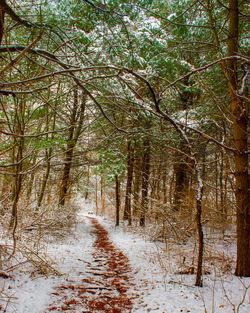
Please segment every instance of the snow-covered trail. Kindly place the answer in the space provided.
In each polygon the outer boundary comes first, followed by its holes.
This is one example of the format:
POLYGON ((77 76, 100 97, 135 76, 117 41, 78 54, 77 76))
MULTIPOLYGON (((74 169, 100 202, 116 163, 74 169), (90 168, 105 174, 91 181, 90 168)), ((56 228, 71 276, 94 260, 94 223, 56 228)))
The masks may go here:
POLYGON ((61 285, 56 287, 56 291, 52 294, 57 297, 49 307, 48 312, 59 312, 63 311, 93 313, 97 312, 104 313, 124 313, 132 311, 132 299, 135 295, 128 291, 132 285, 132 274, 127 257, 123 254, 121 250, 117 249, 110 240, 108 233, 95 217, 89 217, 93 227, 92 234, 96 236, 94 244, 94 250, 92 254, 93 258, 92 263, 87 263, 87 269, 85 273, 81 273, 77 280, 72 280, 65 282, 61 285))

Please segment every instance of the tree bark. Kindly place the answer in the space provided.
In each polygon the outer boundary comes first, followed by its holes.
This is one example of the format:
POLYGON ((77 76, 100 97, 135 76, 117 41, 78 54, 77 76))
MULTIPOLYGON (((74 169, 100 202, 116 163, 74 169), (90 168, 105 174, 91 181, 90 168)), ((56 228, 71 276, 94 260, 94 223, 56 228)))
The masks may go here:
MULTIPOLYGON (((239 95, 237 64, 236 59, 232 59, 227 62, 227 74, 229 90, 229 99, 233 122, 233 137, 236 150, 234 157, 235 167, 235 173, 236 193, 235 191, 236 203, 237 229, 237 259, 235 275, 239 276, 250 277, 250 246, 250 225, 249 202, 249 184, 248 161, 248 142, 247 138, 248 130, 248 111, 249 101, 247 100, 247 83, 244 87, 244 81, 242 82, 241 91, 241 95, 239 95)), ((237 55, 238 49, 238 33, 239 17, 238 0, 229 0, 229 32, 227 52, 229 56, 237 55)))
POLYGON ((116 202, 116 224, 114 225, 119 226, 120 216, 120 182, 118 176, 119 175, 115 175, 115 186, 116 202))
POLYGON ((37 205, 38 209, 41 205, 42 201, 44 197, 45 192, 48 180, 50 173, 51 165, 50 158, 52 154, 52 148, 49 148, 47 154, 46 152, 47 162, 46 171, 43 177, 41 190, 39 196, 37 205))
POLYGON ((225 216, 224 213, 225 208, 224 207, 224 191, 223 178, 224 166, 223 153, 221 150, 220 157, 221 157, 220 160, 219 178, 220 194, 220 206, 221 216, 223 224, 224 225, 225 216))
POLYGON ((0 47, 2 42, 4 31, 4 23, 5 13, 2 6, 0 6, 0 47))
MULTIPOLYGON (((196 222, 198 234, 198 255, 197 266, 196 279, 195 286, 202 287, 203 285, 202 280, 202 276, 203 256, 204 242, 203 238, 204 238, 201 220, 202 209, 202 205, 201 201, 202 197, 202 193, 200 197, 197 197, 196 204, 196 222)), ((200 190, 201 194, 203 191, 201 188, 200 190)))
POLYGON ((87 200, 89 195, 89 189, 90 185, 89 187, 90 181, 90 167, 88 164, 87 170, 88 168, 87 173, 87 183, 85 195, 85 200, 87 200))
MULTIPOLYGON (((17 152, 16 157, 13 158, 13 162, 15 160, 16 164, 15 167, 15 179, 12 196, 13 201, 11 217, 9 225, 9 230, 13 229, 13 238, 14 236, 17 225, 17 207, 19 198, 21 191, 22 186, 23 176, 21 173, 23 167, 23 163, 22 161, 23 157, 24 143, 24 137, 21 136, 20 138, 14 138, 15 145, 17 146, 17 152)), ((15 124, 16 130, 15 130, 17 134, 24 135, 24 129, 23 118, 25 110, 25 103, 21 102, 20 101, 20 105, 16 100, 15 107, 15 124)), ((15 149, 14 152, 15 154, 15 149)))
POLYGON ((64 206, 70 182, 70 173, 72 165, 74 148, 75 148, 76 144, 81 133, 83 122, 85 109, 86 99, 84 92, 82 95, 82 100, 79 115, 78 127, 76 128, 77 119, 78 97, 78 92, 76 87, 75 86, 74 93, 74 100, 70 121, 70 125, 67 142, 67 146, 65 154, 64 168, 63 173, 62 180, 59 197, 59 205, 64 206))
POLYGON ((131 140, 129 140, 128 145, 127 151, 128 151, 127 171, 127 177, 126 192, 125 199, 124 216, 124 220, 128 220, 128 224, 131 225, 132 221, 131 203, 132 191, 133 174, 134 166, 134 148, 132 147, 131 140))
POLYGON ((102 173, 100 181, 101 197, 101 213, 104 217, 105 215, 105 178, 104 173, 102 173))
POLYGON ((10 223, 9 225, 9 229, 10 231, 13 227, 15 229, 17 225, 17 207, 20 194, 22 185, 22 178, 23 178, 21 173, 22 169, 22 163, 21 161, 23 157, 23 153, 24 139, 22 138, 20 138, 18 145, 18 150, 16 160, 17 166, 16 164, 15 177, 15 181, 13 191, 13 197, 12 195, 13 201, 12 210, 10 223))
MULTIPOLYGON (((35 175, 35 171, 35 170, 31 172, 33 173, 31 173, 29 182, 27 186, 27 190, 26 195, 27 201, 31 201, 30 200, 32 196, 33 187, 34 183, 35 175)), ((34 154, 32 165, 33 167, 36 163, 37 157, 37 151, 35 151, 34 154)))
MULTIPOLYGON (((69 142, 67 146, 67 150, 65 153, 64 168, 63 173, 61 186, 59 200, 59 205, 64 206, 65 204, 66 197, 70 181, 70 173, 72 162, 73 157, 73 153, 74 145, 69 141, 69 142)), ((70 140, 69 137, 68 140, 70 140)))
POLYGON ((175 156, 174 174, 175 176, 175 186, 174 191, 173 208, 175 212, 181 211, 180 210, 183 205, 185 194, 188 188, 188 182, 187 175, 188 167, 186 161, 182 153, 177 152, 175 156))
MULTIPOLYGON (((248 152, 248 142, 247 138, 248 128, 248 110, 249 105, 247 85, 247 73, 245 73, 242 82, 241 88, 239 88, 237 62, 236 58, 233 58, 222 64, 222 70, 228 82, 229 98, 232 120, 232 132, 234 143, 234 147, 236 151, 234 154, 235 187, 236 209, 237 245, 237 258, 235 274, 238 276, 250 276, 250 248, 249 246, 250 240, 249 236, 250 232, 249 195, 249 191, 248 152)), ((237 56, 238 52, 239 38, 239 7, 238 0, 229 0, 229 4, 227 49, 227 57, 237 56)), ((220 48, 220 44, 218 35, 216 32, 212 15, 212 6, 209 0, 208 1, 208 12, 210 21, 216 44, 220 48)), ((219 51, 222 55, 222 51, 221 47, 219 51)))
MULTIPOLYGON (((37 207, 39 208, 41 206, 44 196, 48 180, 50 174, 51 164, 51 158, 53 150, 51 146, 49 149, 46 149, 46 164, 47 162, 46 170, 45 174, 43 176, 42 185, 40 193, 38 199, 37 207)), ((56 113, 54 113, 53 116, 52 128, 52 132, 51 139, 55 138, 53 133, 55 129, 56 119, 56 113)), ((49 118, 48 113, 47 111, 46 122, 46 130, 48 133, 49 129, 49 118)), ((48 135, 47 138, 48 140, 48 135)))
MULTIPOLYGON (((135 154, 134 169, 134 182, 133 187, 134 185, 133 194, 133 215, 136 219, 138 217, 140 209, 140 205, 139 201, 140 197, 141 177, 141 163, 140 146, 138 150, 138 147, 135 154)), ((138 144, 135 145, 138 146, 138 144)))
POLYGON ((96 210, 96 214, 97 216, 99 212, 98 203, 98 171, 96 166, 95 184, 95 196, 96 210))
POLYGON ((143 150, 142 169, 142 191, 141 206, 140 225, 140 226, 144 227, 145 223, 146 213, 148 209, 148 190, 150 171, 150 141, 148 137, 144 140, 143 146, 143 150))

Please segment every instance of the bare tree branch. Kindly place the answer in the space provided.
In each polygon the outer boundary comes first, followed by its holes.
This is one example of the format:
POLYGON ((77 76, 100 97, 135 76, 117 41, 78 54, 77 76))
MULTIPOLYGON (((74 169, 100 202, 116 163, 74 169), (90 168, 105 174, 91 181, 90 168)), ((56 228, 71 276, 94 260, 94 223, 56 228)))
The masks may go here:
POLYGON ((30 28, 30 27, 35 26, 30 22, 25 20, 19 17, 14 11, 6 2, 6 0, 0 0, 0 6, 5 13, 9 15, 12 19, 20 24, 30 28))
POLYGON ((22 59, 25 54, 40 40, 42 36, 42 32, 40 32, 40 33, 36 39, 27 47, 23 50, 22 51, 18 56, 4 67, 0 72, 0 76, 6 71, 19 61, 21 59, 22 59))
POLYGON ((31 94, 38 91, 44 90, 50 88, 50 87, 55 85, 57 83, 54 83, 50 84, 40 88, 36 88, 32 90, 20 91, 3 90, 0 90, 0 94, 7 95, 13 95, 14 97, 18 94, 31 94))

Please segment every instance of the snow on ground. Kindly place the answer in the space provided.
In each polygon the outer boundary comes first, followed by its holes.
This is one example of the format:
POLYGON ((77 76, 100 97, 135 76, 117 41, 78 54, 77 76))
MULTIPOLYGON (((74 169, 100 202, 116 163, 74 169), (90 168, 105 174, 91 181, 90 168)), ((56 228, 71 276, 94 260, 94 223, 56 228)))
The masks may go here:
POLYGON ((218 274, 204 275, 204 288, 194 287, 195 275, 184 275, 174 274, 173 271, 167 273, 167 269, 175 268, 174 259, 169 260, 166 254, 155 243, 147 241, 136 234, 127 232, 120 228, 118 230, 108 221, 98 218, 108 230, 111 238, 128 257, 135 272, 135 281, 140 292, 141 298, 133 312, 138 313, 152 312, 165 313, 189 312, 194 313, 229 313, 231 312, 250 313, 250 288, 244 298, 245 287, 250 285, 250 278, 243 279, 230 275, 219 277, 218 274), (245 303, 240 304, 243 299, 245 303))
MULTIPOLYGON (((58 271, 63 274, 62 276, 36 277, 38 276, 32 277, 29 272, 30 268, 19 270, 11 274, 12 279, 4 280, 0 279, 0 289, 4 288, 5 292, 14 297, 8 305, 6 312, 9 313, 44 313, 52 299, 51 293, 56 290, 52 289, 66 280, 76 279, 82 272, 84 273, 87 262, 91 262, 92 255, 91 255, 94 238, 90 233, 91 229, 91 224, 89 220, 84 217, 82 212, 80 212, 78 218, 78 223, 75 228, 73 234, 70 234, 67 238, 62 241, 58 240, 56 242, 48 243, 46 249, 46 254, 58 271)), ((3 303, 3 309, 5 306, 4 301, 3 303)))
MULTIPOLYGON (((243 295, 250 282, 250 278, 240 279, 229 274, 221 276, 217 273, 204 276, 204 288, 194 287, 195 275, 186 275, 174 274, 176 266, 176 260, 170 252, 166 252, 154 243, 146 240, 144 236, 131 232, 125 231, 123 226, 115 228, 112 221, 97 216, 98 221, 108 230, 111 239, 116 246, 120 248, 129 259, 132 267, 136 292, 140 297, 135 301, 132 313, 145 313, 149 312, 168 313, 184 312, 199 313, 203 312, 212 313, 228 313, 233 312, 246 313, 250 312, 250 291, 243 295)), ((90 211, 94 211, 93 205, 81 201, 82 210, 78 216, 78 222, 73 231, 67 238, 47 243, 46 253, 55 268, 64 275, 58 276, 39 277, 30 274, 29 268, 19 268, 11 273, 11 278, 5 279, 0 278, 0 287, 6 294, 14 296, 6 308, 6 313, 44 313, 53 299, 54 287, 58 286, 66 280, 77 280, 78 275, 84 276, 87 265, 93 261, 93 243, 95 238, 91 232, 91 222, 86 216, 94 216, 90 211)), ((2 301, 3 309, 7 303, 2 301)))

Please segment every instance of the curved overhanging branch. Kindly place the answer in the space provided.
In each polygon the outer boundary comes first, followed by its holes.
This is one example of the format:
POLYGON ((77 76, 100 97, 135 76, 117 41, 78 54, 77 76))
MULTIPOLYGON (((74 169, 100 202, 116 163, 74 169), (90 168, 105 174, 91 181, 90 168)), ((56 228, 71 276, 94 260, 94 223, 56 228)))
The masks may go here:
POLYGON ((68 67, 62 63, 61 62, 59 63, 55 61, 57 63, 61 65, 64 69, 62 70, 56 71, 46 74, 39 76, 34 77, 26 79, 26 80, 12 82, 6 83, 0 83, 0 88, 5 87, 9 87, 21 84, 24 84, 37 81, 42 80, 49 77, 66 74, 70 74, 71 78, 73 73, 84 71, 95 70, 108 69, 112 69, 120 71, 121 69, 117 67, 113 66, 98 66, 84 67, 78 68, 68 69, 68 67))
POLYGON ((223 63, 225 61, 234 59, 243 61, 248 64, 250 64, 250 60, 249 58, 237 55, 233 55, 233 56, 224 57, 216 60, 215 61, 208 64, 199 68, 194 69, 186 74, 184 76, 180 77, 171 83, 167 85, 164 91, 169 88, 176 84, 178 82, 198 72, 201 72, 219 63, 223 63))
POLYGON ((40 88, 39 87, 31 90, 20 91, 4 90, 0 90, 0 94, 5 95, 12 95, 14 97, 19 94, 31 94, 36 92, 39 91, 48 89, 56 84, 57 83, 53 83, 48 85, 47 85, 40 88))
MULTIPOLYGON (((29 52, 31 54, 37 55, 45 58, 50 61, 52 61, 62 66, 67 66, 68 68, 72 67, 73 68, 79 68, 79 67, 64 63, 65 62, 60 61, 56 55, 48 51, 41 49, 29 49, 28 53, 29 52)), ((26 47, 21 45, 10 45, 8 46, 4 46, 0 47, 0 53, 2 53, 9 52, 7 53, 13 52, 22 51, 26 49, 26 47)))
POLYGON ((1 133, 8 136, 13 136, 15 138, 37 138, 45 136, 49 134, 53 134, 57 133, 66 132, 64 131, 69 129, 67 128, 63 128, 55 131, 50 131, 37 134, 33 135, 23 135, 15 133, 5 131, 0 129, 0 133, 1 133))
POLYGON ((36 43, 40 40, 42 36, 42 32, 40 32, 40 34, 38 36, 30 45, 23 49, 21 53, 13 60, 11 60, 11 62, 6 65, 0 72, 0 76, 4 74, 3 73, 9 69, 20 60, 22 59, 27 52, 31 49, 32 49, 33 46, 37 44, 36 43))
MULTIPOLYGON (((209 141, 211 141, 213 142, 220 147, 224 149, 232 152, 236 152, 238 150, 231 147, 227 146, 224 144, 220 142, 213 137, 199 130, 189 126, 185 125, 185 129, 186 128, 200 135, 205 138, 209 141)), ((177 122, 176 123, 176 124, 182 127, 183 125, 181 123, 177 122)))
MULTIPOLYGON (((125 67, 118 67, 113 65, 95 66, 86 67, 68 68, 73 66, 60 61, 54 54, 42 49, 29 49, 27 52, 32 54, 36 54, 40 56, 44 57, 58 64, 63 67, 63 70, 57 71, 50 73, 25 80, 8 83, 4 83, 0 84, 0 87, 4 87, 13 86, 20 84, 24 84, 30 82, 41 80, 49 77, 58 75, 69 74, 69 77, 72 77, 79 87, 85 91, 97 106, 105 118, 119 131, 126 132, 126 131, 117 127, 108 117, 102 108, 100 104, 92 94, 80 81, 73 73, 84 71, 95 70, 115 70, 119 72, 113 76, 116 76, 124 81, 120 76, 121 73, 126 72, 145 83, 151 93, 153 102, 155 106, 156 112, 163 118, 169 121, 180 134, 183 138, 187 135, 181 130, 182 123, 177 122, 173 119, 166 113, 161 110, 159 104, 161 100, 160 98, 158 99, 153 87, 146 78, 130 69, 125 67)), ((196 69, 177 79, 173 82, 167 85, 166 89, 173 86, 178 82, 185 78, 198 72, 203 71, 212 66, 218 63, 223 62, 230 59, 237 59, 242 60, 245 62, 250 62, 248 58, 243 57, 239 56, 231 56, 229 57, 221 58, 202 67, 196 69)), ((234 152, 236 151, 235 149, 227 146, 219 142, 214 138, 210 136, 205 133, 193 128, 187 126, 185 127, 199 134, 210 141, 227 150, 234 152)), ((21 51, 26 48, 23 46, 18 45, 16 46, 6 46, 0 47, 0 52, 10 52, 21 51)), ((21 92, 9 90, 0 90, 3 95, 23 93, 29 93, 27 92, 21 92)), ((131 87, 130 89, 131 91, 137 94, 131 87)), ((187 138, 185 140, 187 143, 187 138)))
POLYGON ((35 25, 34 24, 30 22, 23 19, 15 13, 15 12, 6 2, 6 0, 0 0, 0 6, 5 13, 9 15, 12 19, 13 20, 17 22, 17 23, 25 26, 30 28, 35 25))
MULTIPOLYGON (((30 49, 29 51, 34 54, 38 54, 45 57, 50 57, 51 60, 60 65, 65 69, 63 70, 53 72, 43 75, 27 79, 28 80, 19 81, 8 83, 1 83, 0 87, 7 86, 12 86, 20 84, 34 81, 57 75, 84 71, 95 70, 115 70, 121 72, 119 73, 126 72, 130 74, 144 82, 150 90, 154 103, 157 103, 157 107, 159 105, 160 99, 157 100, 157 97, 150 83, 143 76, 128 68, 115 66, 111 64, 95 66, 83 67, 79 67, 71 69, 69 67, 70 65, 64 63, 59 60, 54 54, 44 50, 38 49, 30 49)), ((242 60, 247 63, 250 63, 250 60, 247 58, 239 56, 231 56, 229 57, 221 58, 215 61, 204 66, 191 71, 187 74, 179 78, 172 83, 168 84, 166 88, 168 88, 174 85, 178 82, 187 77, 197 72, 201 72, 214 65, 218 63, 223 62, 230 59, 237 59, 242 60)), ((15 51, 19 49, 23 49, 23 46, 12 46, 11 51, 15 51)), ((1 49, 0 47, 0 52, 5 52, 9 50, 6 46, 1 49)))
POLYGON ((100 11, 104 13, 110 13, 110 11, 102 8, 98 6, 96 6, 92 1, 86 0, 82 0, 85 2, 95 9, 95 10, 100 11))

